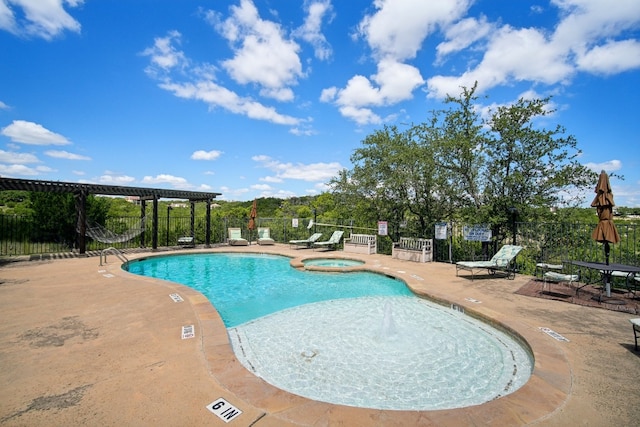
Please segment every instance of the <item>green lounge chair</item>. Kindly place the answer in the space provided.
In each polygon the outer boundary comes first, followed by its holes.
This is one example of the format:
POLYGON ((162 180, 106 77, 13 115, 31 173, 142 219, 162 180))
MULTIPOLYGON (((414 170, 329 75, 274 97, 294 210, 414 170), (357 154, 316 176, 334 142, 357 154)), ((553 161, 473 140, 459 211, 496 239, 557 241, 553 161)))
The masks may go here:
POLYGON ((337 230, 339 231, 334 231, 332 235, 329 240, 320 242, 315 242, 313 245, 314 249, 323 247, 327 250, 335 250, 340 242, 345 231, 341 231, 337 230))
POLYGON ((268 228, 258 228, 257 232, 258 234, 258 238, 257 243, 260 245, 274 245, 275 243, 274 238, 273 240, 270 236, 270 229, 268 228))
POLYGON ((307 239, 297 240, 291 240, 289 241, 290 245, 290 247, 297 247, 310 248, 322 235, 322 233, 315 233, 307 239))
POLYGON ((229 228, 228 231, 228 244, 232 246, 246 246, 248 245, 248 241, 242 237, 241 230, 240 228, 229 228))
POLYGON ((495 274, 496 271, 501 271, 505 272, 508 279, 512 279, 515 278, 515 259, 519 252, 523 249, 521 246, 509 245, 504 245, 489 261, 460 261, 456 263, 456 277, 458 274, 459 270, 466 270, 471 272, 472 281, 474 278, 474 271, 480 269, 487 269, 490 274, 495 274))

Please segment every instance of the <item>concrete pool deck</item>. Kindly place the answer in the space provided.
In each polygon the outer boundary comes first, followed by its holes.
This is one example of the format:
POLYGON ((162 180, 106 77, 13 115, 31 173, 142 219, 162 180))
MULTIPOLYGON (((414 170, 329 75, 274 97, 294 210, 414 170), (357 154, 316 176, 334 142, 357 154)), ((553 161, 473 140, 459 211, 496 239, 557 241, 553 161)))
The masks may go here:
POLYGON ((633 333, 629 319, 640 316, 519 295, 514 293, 531 278, 517 274, 516 279, 456 277, 454 266, 442 263, 418 263, 396 260, 384 255, 357 255, 340 252, 315 252, 277 244, 273 246, 218 247, 214 248, 126 254, 129 259, 171 253, 228 252, 276 253, 298 258, 315 257, 338 257, 364 260, 370 270, 402 278, 416 293, 461 306, 468 312, 497 321, 524 337, 532 348, 536 360, 532 379, 515 393, 478 406, 444 411, 384 411, 333 405, 302 398, 277 389, 251 374, 234 357, 221 319, 205 297, 185 286, 123 272, 116 257, 111 255, 102 267, 98 257, 61 257, 6 263, 0 269, 0 426, 126 425, 147 426, 189 426, 212 425, 249 426, 483 426, 636 426, 640 421, 640 354, 633 349, 633 333), (226 423, 205 407, 221 397, 243 412, 226 423), (182 327, 194 325, 194 338, 182 339, 182 327), (559 341, 539 328, 547 328, 570 341, 559 341), (171 294, 178 294, 184 301, 174 303, 171 294))

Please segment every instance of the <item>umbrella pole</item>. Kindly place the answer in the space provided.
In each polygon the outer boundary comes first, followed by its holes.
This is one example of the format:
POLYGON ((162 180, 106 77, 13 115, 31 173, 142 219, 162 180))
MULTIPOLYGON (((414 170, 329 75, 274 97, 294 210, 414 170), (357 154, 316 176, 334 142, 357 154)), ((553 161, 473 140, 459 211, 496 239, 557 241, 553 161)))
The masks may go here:
MULTIPOLYGON (((607 297, 611 297, 610 274, 611 273, 605 273, 605 281, 606 281, 605 285, 606 295, 607 297)), ((604 245, 605 257, 605 261, 606 265, 609 265, 610 247, 609 242, 605 240, 604 245)))

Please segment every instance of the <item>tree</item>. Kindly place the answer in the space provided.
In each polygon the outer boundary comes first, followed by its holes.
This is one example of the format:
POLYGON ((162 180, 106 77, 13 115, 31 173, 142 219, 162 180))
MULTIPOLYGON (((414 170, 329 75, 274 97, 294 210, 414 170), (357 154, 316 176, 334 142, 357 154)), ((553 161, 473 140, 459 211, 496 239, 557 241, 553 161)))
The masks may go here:
POLYGON ((519 99, 514 105, 499 107, 487 121, 482 120, 477 103, 476 84, 471 88, 463 87, 459 97, 447 97, 448 110, 434 111, 426 122, 401 132, 394 126, 386 126, 365 138, 362 147, 355 149, 351 158, 354 168, 342 171, 331 182, 336 200, 359 216, 371 219, 386 218, 394 225, 408 219, 418 224, 413 231, 428 236, 434 222, 454 218, 469 222, 491 224, 496 240, 503 240, 516 214, 520 221, 550 216, 550 207, 559 205, 562 200, 568 204, 577 202, 560 197, 592 185, 596 175, 576 161, 580 153, 574 136, 564 136, 565 129, 558 125, 550 130, 538 125, 536 119, 550 115, 549 98, 532 100, 519 99))
POLYGON ((441 218, 444 212, 438 196, 441 192, 440 183, 436 180, 433 148, 430 129, 420 126, 413 126, 403 132, 394 126, 386 126, 365 138, 362 148, 356 149, 351 158, 354 167, 351 171, 344 170, 331 183, 340 206, 347 206, 352 217, 364 218, 369 224, 383 218, 389 221, 391 234, 397 237, 401 224, 408 223, 413 225, 408 232, 423 236, 429 234, 435 219, 441 218))
POLYGON ((566 198, 570 189, 585 189, 594 183, 595 173, 578 163, 577 158, 580 154, 575 137, 570 135, 566 136, 564 127, 558 125, 551 129, 536 126, 534 120, 550 115, 553 111, 547 109, 550 98, 529 100, 520 99, 512 105, 499 107, 488 122, 492 135, 486 141, 483 152, 485 166, 482 180, 484 184, 483 216, 494 224, 503 225, 509 221, 510 216, 516 214, 522 219, 530 219, 550 215, 550 208, 561 204, 576 205, 579 200, 566 198))

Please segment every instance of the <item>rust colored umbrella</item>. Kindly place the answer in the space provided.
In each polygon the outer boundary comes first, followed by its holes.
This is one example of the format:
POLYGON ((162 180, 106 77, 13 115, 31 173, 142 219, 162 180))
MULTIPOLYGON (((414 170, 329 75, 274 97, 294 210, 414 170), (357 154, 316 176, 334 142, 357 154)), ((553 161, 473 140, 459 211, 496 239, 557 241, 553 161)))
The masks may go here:
MULTIPOLYGON (((597 185, 595 190, 596 196, 591 204, 591 206, 596 208, 599 219, 598 223, 592 233, 593 239, 604 244, 605 260, 605 264, 609 265, 610 243, 616 244, 620 241, 620 237, 613 221, 613 212, 614 200, 608 176, 604 170, 600 173, 597 185)), ((605 285, 607 298, 611 296, 610 291, 609 275, 605 275, 605 285)))
POLYGON ((600 174, 597 185, 595 190, 596 196, 591 204, 591 206, 596 208, 599 219, 598 223, 592 234, 593 239, 604 244, 605 256, 606 264, 609 264, 610 243, 616 244, 620 241, 620 237, 613 221, 613 206, 615 206, 614 199, 607 173, 603 170, 600 174))
MULTIPOLYGON (((255 229, 256 228, 257 208, 257 201, 258 200, 254 199, 251 210, 250 215, 250 217, 248 227, 250 231, 255 229)), ((250 234, 251 236, 251 231, 250 234)))

